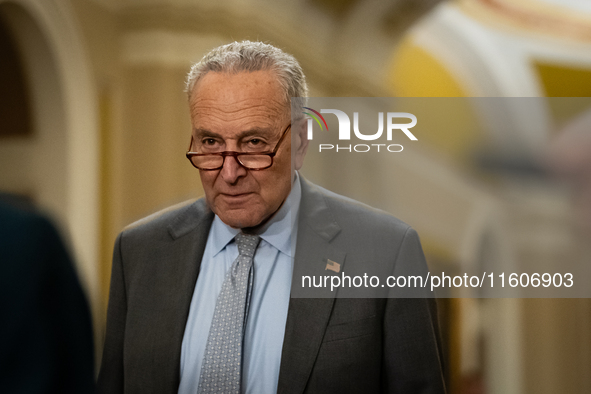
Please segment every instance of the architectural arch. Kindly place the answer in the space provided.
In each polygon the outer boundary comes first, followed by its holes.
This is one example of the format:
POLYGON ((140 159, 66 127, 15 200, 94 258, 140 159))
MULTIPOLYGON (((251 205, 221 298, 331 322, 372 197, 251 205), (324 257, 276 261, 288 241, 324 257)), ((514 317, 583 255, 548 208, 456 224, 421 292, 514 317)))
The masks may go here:
MULTIPOLYGON (((80 278, 93 305, 97 300, 97 289, 98 199, 99 194, 98 171, 99 146, 94 82, 73 13, 68 2, 60 0, 0 0, 0 9, 4 21, 13 35, 22 57, 29 88, 33 121, 33 136, 29 139, 19 138, 3 141, 1 150, 10 153, 4 160, 18 159, 18 155, 24 156, 28 161, 21 180, 24 184, 19 191, 29 192, 42 208, 49 211, 68 235, 80 278)), ((9 171, 16 171, 17 163, 10 163, 9 171)))

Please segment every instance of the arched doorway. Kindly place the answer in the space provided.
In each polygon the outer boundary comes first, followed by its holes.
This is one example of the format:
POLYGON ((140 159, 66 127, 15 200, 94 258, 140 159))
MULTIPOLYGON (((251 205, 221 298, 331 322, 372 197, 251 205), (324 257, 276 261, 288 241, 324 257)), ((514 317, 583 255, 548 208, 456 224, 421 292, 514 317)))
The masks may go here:
POLYGON ((22 66, 23 81, 15 81, 15 86, 27 89, 26 102, 19 104, 28 115, 20 118, 30 121, 29 131, 0 137, 0 188, 7 191, 25 195, 52 215, 71 244, 79 275, 96 315, 97 287, 98 182, 98 141, 94 86, 72 12, 67 2, 56 0, 37 1, 29 0, 0 0, 0 22, 19 55, 22 66))

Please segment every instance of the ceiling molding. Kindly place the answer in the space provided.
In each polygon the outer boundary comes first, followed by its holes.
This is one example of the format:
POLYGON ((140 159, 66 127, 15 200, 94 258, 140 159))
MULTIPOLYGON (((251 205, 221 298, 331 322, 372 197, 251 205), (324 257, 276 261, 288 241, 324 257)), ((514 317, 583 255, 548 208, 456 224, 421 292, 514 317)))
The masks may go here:
MULTIPOLYGON (((220 44, 236 40, 248 39, 269 42, 294 55, 303 67, 310 84, 319 85, 316 89, 332 96, 390 96, 380 75, 355 71, 350 59, 343 58, 338 49, 345 46, 345 42, 339 42, 338 26, 326 15, 319 14, 308 18, 305 10, 299 9, 274 13, 269 9, 265 17, 242 8, 229 10, 195 7, 173 7, 151 6, 149 7, 129 7, 121 12, 120 27, 124 35, 121 48, 121 58, 127 64, 150 64, 174 66, 187 66, 196 61, 210 49, 220 44)), ((305 5, 295 2, 299 6, 305 5)))

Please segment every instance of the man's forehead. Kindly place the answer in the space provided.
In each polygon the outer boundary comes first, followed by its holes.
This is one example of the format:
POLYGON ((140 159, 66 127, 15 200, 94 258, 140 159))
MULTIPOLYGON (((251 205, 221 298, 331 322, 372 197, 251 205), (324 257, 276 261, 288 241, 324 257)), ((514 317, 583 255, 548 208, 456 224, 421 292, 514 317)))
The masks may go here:
POLYGON ((217 102, 222 102, 227 105, 232 104, 238 105, 253 104, 282 107, 286 105, 283 91, 274 72, 268 71, 255 71, 253 72, 240 72, 236 73, 216 72, 208 72, 195 86, 191 96, 191 100, 192 105, 201 105, 199 104, 211 105, 217 102))
POLYGON ((286 105, 282 90, 274 73, 267 71, 232 73, 209 72, 196 85, 190 100, 191 121, 195 130, 205 130, 216 133, 226 134, 229 129, 234 133, 257 129, 272 129, 276 128, 290 118, 290 108, 286 105))
POLYGON ((274 124, 285 117, 289 117, 290 108, 286 104, 283 92, 274 74, 269 71, 257 71, 253 72, 226 73, 216 72, 209 72, 197 83, 191 96, 190 107, 192 120, 195 127, 203 123, 221 123, 232 122, 247 123, 252 127, 274 124))

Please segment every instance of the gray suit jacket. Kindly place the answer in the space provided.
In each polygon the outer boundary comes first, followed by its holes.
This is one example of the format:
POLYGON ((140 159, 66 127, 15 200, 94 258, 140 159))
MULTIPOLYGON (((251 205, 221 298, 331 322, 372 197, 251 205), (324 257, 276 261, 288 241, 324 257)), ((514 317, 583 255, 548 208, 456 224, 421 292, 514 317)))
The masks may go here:
MULTIPOLYGON (((213 215, 202 198, 191 204, 157 213, 125 229, 118 237, 114 252, 106 335, 98 391, 105 394, 132 393, 177 393, 180 379, 181 345, 190 304, 213 215)), ((289 305, 280 369, 278 393, 445 393, 435 303, 433 299, 343 298, 291 298, 289 305)), ((361 261, 386 261, 391 271, 404 264, 426 265, 417 234, 407 225, 389 215, 325 190, 302 179, 302 193, 294 271, 294 282, 304 272, 309 275, 326 273, 327 258, 351 269, 362 265, 361 261)))

